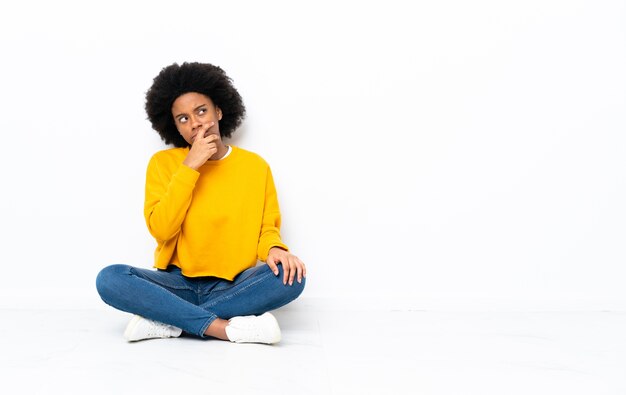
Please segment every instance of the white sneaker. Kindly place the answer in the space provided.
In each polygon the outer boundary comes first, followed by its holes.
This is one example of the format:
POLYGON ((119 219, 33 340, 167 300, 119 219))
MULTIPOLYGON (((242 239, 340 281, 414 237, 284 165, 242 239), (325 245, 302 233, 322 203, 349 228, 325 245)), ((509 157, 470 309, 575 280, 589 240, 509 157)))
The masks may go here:
POLYGON ((183 333, 181 329, 176 327, 155 321, 136 315, 131 320, 125 329, 124 336, 129 342, 141 340, 145 339, 158 338, 179 337, 183 333))
POLYGON ((281 339, 281 332, 277 321, 271 313, 267 312, 259 316, 240 316, 231 318, 225 329, 227 336, 231 342, 242 343, 260 343, 271 344, 278 343, 281 339))

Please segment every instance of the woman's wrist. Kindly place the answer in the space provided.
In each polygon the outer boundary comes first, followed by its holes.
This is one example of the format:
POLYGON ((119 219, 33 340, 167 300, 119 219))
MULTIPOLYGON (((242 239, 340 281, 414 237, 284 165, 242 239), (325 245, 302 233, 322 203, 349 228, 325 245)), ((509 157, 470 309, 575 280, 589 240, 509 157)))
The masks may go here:
POLYGON ((188 159, 190 158, 186 158, 183 162, 183 164, 192 169, 197 171, 200 166, 195 163, 191 160, 188 159))

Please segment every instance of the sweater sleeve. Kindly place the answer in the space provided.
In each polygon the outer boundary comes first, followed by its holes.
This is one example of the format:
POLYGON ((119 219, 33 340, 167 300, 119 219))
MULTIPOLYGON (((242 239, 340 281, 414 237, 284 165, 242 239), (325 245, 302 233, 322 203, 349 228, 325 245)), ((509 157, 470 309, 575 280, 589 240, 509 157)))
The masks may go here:
POLYGON ((280 233, 281 218, 275 186, 270 168, 268 166, 267 171, 265 197, 262 224, 257 251, 258 259, 262 261, 266 261, 269 251, 273 247, 279 247, 288 251, 288 247, 282 243, 280 233))
POLYGON ((153 156, 148 166, 146 178, 144 210, 144 215, 149 232, 158 241, 167 241, 178 234, 192 199, 193 190, 200 173, 181 163, 171 174, 164 169, 165 166, 160 165, 157 159, 153 156))

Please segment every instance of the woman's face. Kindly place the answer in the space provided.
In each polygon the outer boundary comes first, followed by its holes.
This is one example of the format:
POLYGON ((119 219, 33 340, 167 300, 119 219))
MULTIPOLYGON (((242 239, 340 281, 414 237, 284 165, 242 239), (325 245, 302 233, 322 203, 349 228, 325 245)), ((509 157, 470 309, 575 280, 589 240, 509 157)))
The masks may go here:
POLYGON ((189 92, 178 97, 174 102, 171 109, 175 124, 179 132, 188 143, 192 145, 195 138, 198 133, 202 133, 205 137, 211 134, 215 134, 221 138, 219 130, 219 125, 218 121, 222 119, 222 110, 215 106, 210 98, 202 94, 194 92, 189 92), (215 122, 213 126, 209 126, 211 122, 215 122))

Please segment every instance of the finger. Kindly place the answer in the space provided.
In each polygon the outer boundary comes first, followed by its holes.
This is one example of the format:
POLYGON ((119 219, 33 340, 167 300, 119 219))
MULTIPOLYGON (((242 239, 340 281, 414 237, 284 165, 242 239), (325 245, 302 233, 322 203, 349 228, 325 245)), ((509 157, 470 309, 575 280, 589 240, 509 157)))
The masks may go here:
POLYGON ((305 278, 306 278, 306 266, 303 261, 302 262, 299 258, 298 260, 302 267, 302 277, 305 278))
POLYGON ((266 262, 276 277, 279 273, 276 263, 275 263, 273 258, 269 257, 266 262))
POLYGON ((290 265, 289 285, 293 285, 294 278, 296 274, 297 270, 297 266, 295 262, 295 259, 296 261, 297 257, 292 257, 292 259, 289 259, 290 265))
POLYGON ((210 133, 212 134, 205 135, 207 136, 205 137, 204 138, 205 142, 208 143, 212 143, 217 141, 218 139, 219 141, 219 135, 210 133))
POLYGON ((207 137, 212 134, 207 134, 211 128, 215 123, 216 122, 210 122, 208 126, 204 131, 199 130, 195 136, 194 141, 194 142, 207 138, 207 137))
POLYGON ((284 274, 283 279, 283 284, 286 285, 288 280, 290 271, 290 267, 288 261, 288 259, 284 259, 281 261, 282 265, 284 274))
POLYGON ((206 143, 206 148, 211 154, 211 155, 218 151, 217 145, 214 143, 208 143, 207 145, 206 143))
POLYGON ((297 279, 298 283, 301 283, 302 281, 303 276, 304 272, 304 265, 302 261, 298 258, 296 259, 297 271, 297 279))
POLYGON ((204 131, 200 130, 199 129, 196 135, 195 134, 195 138, 194 142, 198 140, 199 140, 203 139, 207 137, 206 133, 208 132, 213 125, 214 124, 212 121, 204 131))
POLYGON ((213 127, 215 124, 215 122, 210 122, 207 128, 202 135, 203 138, 207 138, 212 135, 217 136, 216 134, 212 133, 210 133, 210 131, 213 127))

